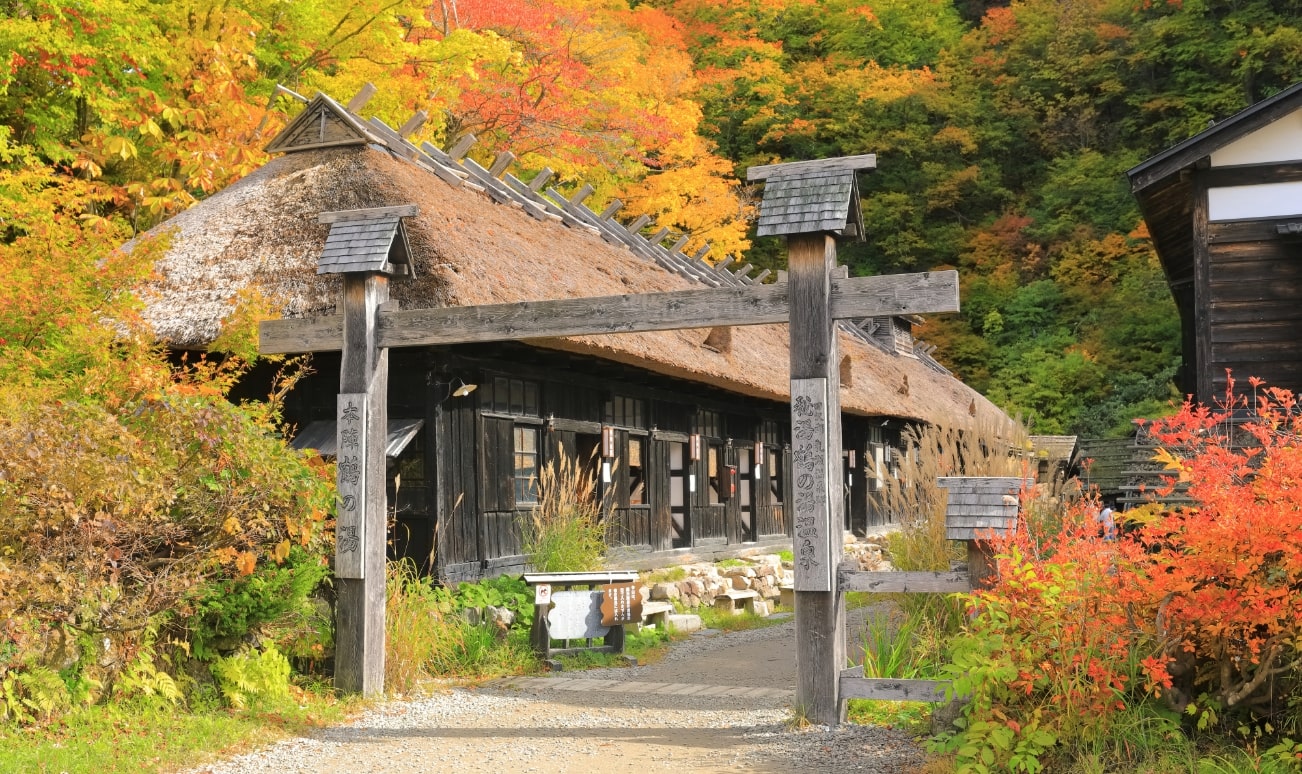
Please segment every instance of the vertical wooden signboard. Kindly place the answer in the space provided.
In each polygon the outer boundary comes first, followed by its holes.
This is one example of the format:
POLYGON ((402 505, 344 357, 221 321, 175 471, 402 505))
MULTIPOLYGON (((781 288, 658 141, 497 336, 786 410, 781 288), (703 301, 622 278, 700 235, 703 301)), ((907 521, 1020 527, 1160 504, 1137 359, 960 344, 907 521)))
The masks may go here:
POLYGON ((833 590, 834 558, 829 540, 828 517, 831 499, 828 489, 826 440, 828 436, 827 378, 795 379, 791 380, 791 398, 795 517, 794 522, 794 587, 796 591, 812 591, 829 592, 833 590))
POLYGON ((366 393, 346 393, 338 395, 337 432, 337 492, 335 574, 337 578, 361 579, 365 577, 364 547, 367 543, 365 512, 367 490, 366 419, 369 407, 366 393))

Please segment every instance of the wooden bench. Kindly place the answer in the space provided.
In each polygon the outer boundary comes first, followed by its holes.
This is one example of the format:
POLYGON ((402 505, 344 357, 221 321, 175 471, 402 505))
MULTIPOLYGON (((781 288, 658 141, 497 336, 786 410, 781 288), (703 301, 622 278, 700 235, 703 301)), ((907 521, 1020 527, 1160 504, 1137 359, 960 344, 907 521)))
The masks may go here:
POLYGON ((756 612, 756 603, 760 598, 759 592, 752 589, 745 590, 732 590, 726 591, 715 597, 713 605, 720 611, 734 614, 738 614, 744 610, 756 612))
POLYGON ((785 609, 794 609, 795 604, 794 585, 779 585, 779 603, 785 609))
POLYGON ((652 625, 659 629, 664 630, 668 628, 668 616, 675 612, 674 604, 663 601, 649 601, 642 604, 642 619, 644 625, 652 625))

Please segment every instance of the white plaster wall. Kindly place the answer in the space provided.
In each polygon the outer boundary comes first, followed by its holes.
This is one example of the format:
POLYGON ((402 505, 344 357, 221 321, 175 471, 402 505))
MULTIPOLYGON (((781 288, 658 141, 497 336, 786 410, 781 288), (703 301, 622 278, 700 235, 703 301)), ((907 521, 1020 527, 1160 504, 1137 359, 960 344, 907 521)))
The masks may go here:
POLYGON ((1302 215, 1302 181, 1213 188, 1208 190, 1210 220, 1221 221, 1302 215))
POLYGON ((1236 165, 1270 163, 1302 160, 1302 109, 1299 109, 1236 141, 1211 154, 1211 166, 1216 167, 1236 165))

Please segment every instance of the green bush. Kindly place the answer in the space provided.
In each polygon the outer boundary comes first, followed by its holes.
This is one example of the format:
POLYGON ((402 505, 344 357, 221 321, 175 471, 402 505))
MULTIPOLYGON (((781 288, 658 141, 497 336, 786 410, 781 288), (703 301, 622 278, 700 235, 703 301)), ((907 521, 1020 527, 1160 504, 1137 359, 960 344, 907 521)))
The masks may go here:
POLYGON ((270 624, 276 624, 279 629, 299 636, 285 637, 293 647, 302 647, 297 641, 303 635, 314 643, 330 641, 330 630, 323 631, 320 619, 310 597, 328 575, 328 568, 320 559, 298 546, 293 546, 283 564, 262 564, 249 576, 221 578, 198 587, 188 608, 193 611, 180 621, 188 635, 192 654, 203 661, 240 647, 242 638, 270 624))
POLYGON ((451 596, 457 610, 480 609, 489 606, 509 609, 515 615, 515 627, 529 627, 534 611, 532 591, 522 576, 513 576, 506 575, 493 578, 485 579, 476 583, 462 583, 451 596))
POLYGON ((532 617, 532 599, 522 578, 505 576, 474 583, 462 583, 453 593, 430 578, 420 576, 409 559, 389 564, 386 610, 386 685, 391 691, 410 692, 424 679, 431 677, 462 677, 469 678, 518 673, 534 666, 535 660, 528 642, 528 631, 532 617), (509 608, 516 613, 515 624, 508 629, 472 623, 457 613, 470 609, 480 609, 487 605, 509 608))
POLYGON ((274 644, 267 643, 261 651, 249 649, 230 656, 215 659, 212 664, 212 672, 223 696, 234 709, 246 709, 258 701, 282 699, 289 697, 290 666, 286 657, 277 650, 274 644))

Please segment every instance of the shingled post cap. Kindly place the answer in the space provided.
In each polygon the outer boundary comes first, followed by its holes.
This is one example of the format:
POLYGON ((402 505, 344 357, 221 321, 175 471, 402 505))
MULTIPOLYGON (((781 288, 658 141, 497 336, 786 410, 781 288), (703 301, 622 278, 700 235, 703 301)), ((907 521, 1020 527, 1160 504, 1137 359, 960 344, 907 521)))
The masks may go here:
POLYGON ((829 233, 842 237, 863 239, 864 233, 856 175, 858 171, 876 169, 876 154, 862 155, 752 167, 747 172, 748 181, 766 181, 759 214, 757 236, 829 233))
POLYGON ((415 278, 415 269, 402 218, 418 215, 418 207, 413 204, 396 206, 320 213, 317 218, 319 223, 330 224, 330 230, 318 264, 317 274, 331 274, 368 272, 415 278))

